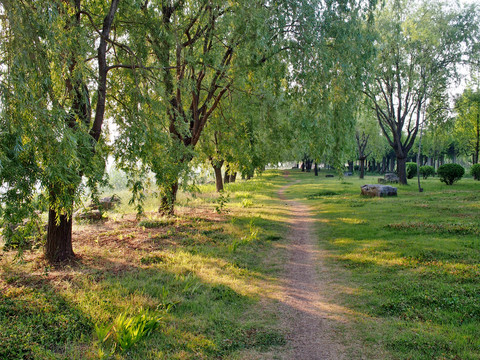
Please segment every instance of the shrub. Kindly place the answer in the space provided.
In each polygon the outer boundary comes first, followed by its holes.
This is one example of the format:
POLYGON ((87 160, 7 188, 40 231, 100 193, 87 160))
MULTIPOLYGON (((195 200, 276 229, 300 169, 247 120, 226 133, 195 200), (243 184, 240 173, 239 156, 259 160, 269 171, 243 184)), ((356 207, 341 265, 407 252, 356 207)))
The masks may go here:
POLYGON ((427 179, 430 176, 434 176, 435 174, 435 170, 433 166, 429 166, 427 165, 425 166, 421 166, 419 170, 420 173, 423 177, 423 179, 427 179))
POLYGON ((412 179, 415 175, 416 177, 417 169, 417 164, 414 162, 407 162, 406 165, 406 171, 407 177, 408 179, 412 179))
POLYGON ((440 177, 440 180, 448 185, 451 185, 462 178, 465 172, 465 170, 461 165, 457 164, 445 164, 439 167, 437 172, 439 177, 440 177))
POLYGON ((480 164, 474 164, 471 168, 470 173, 471 171, 471 174, 475 180, 480 180, 480 164))

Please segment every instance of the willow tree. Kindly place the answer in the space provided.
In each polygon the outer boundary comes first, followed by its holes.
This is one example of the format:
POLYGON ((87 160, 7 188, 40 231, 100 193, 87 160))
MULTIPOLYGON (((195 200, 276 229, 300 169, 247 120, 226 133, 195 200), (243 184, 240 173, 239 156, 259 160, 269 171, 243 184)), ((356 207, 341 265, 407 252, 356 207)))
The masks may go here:
POLYGON ((473 164, 477 164, 479 161, 480 145, 480 91, 478 90, 466 89, 461 96, 456 99, 455 106, 455 110, 457 114, 455 121, 455 135, 460 144, 462 149, 466 154, 471 155, 473 164))
MULTIPOLYGON (((146 26, 141 34, 130 34, 131 48, 139 46, 149 49, 143 53, 142 64, 148 71, 141 83, 138 96, 144 100, 140 106, 129 113, 124 112, 125 121, 121 125, 116 157, 129 169, 136 169, 138 177, 147 170, 153 171, 162 190, 160 213, 173 214, 175 201, 180 179, 189 175, 190 161, 194 158, 196 148, 208 123, 216 116, 216 122, 225 120, 216 113, 228 94, 243 90, 243 81, 251 71, 261 67, 271 69, 272 73, 265 72, 265 78, 280 79, 283 75, 274 64, 288 51, 289 34, 303 21, 302 11, 311 10, 307 2, 281 1, 275 4, 262 0, 248 1, 204 0, 195 2, 157 1, 148 1, 138 14, 138 21, 146 26), (135 123, 134 116, 140 116, 141 121, 135 123), (144 39, 140 46, 135 39, 144 39), (142 160, 140 165, 137 158, 142 160)), ((131 73, 129 82, 133 84, 136 80, 131 73)))
POLYGON ((365 90, 377 115, 377 119, 384 135, 395 152, 397 160, 397 170, 400 183, 406 184, 406 158, 415 141, 422 118, 422 110, 435 94, 444 92, 450 81, 456 77, 458 64, 466 60, 478 33, 477 11, 474 5, 459 10, 438 2, 421 2, 391 0, 377 12, 376 17, 377 41, 376 39, 377 54, 372 71, 371 81, 366 83, 365 90))
POLYGON ((291 62, 295 64, 291 76, 295 85, 290 92, 292 99, 292 120, 295 124, 297 141, 296 153, 297 157, 307 153, 315 162, 324 161, 334 165, 338 170, 343 170, 343 164, 354 151, 353 137, 355 125, 354 111, 361 98, 362 83, 366 75, 366 65, 373 54, 371 29, 373 8, 376 1, 369 2, 355 1, 349 2, 348 1, 327 2, 315 21, 315 30, 311 35, 312 51, 297 57, 293 54, 291 62))
MULTIPOLYGON (((1 29, 3 38, 1 45, 1 121, 0 143, 1 153, 0 182, 6 191, 1 194, 3 223, 18 223, 35 216, 35 201, 43 202, 48 210, 48 224, 46 248, 46 258, 53 263, 74 257, 72 243, 72 216, 74 205, 81 192, 83 178, 93 187, 102 180, 106 153, 101 134, 107 105, 107 73, 114 68, 110 53, 126 51, 119 43, 113 40, 112 31, 120 0, 103 1, 61 0, 19 1, 1 0, 4 15, 1 29)), ((3 226, 7 240, 19 235, 9 226, 3 226)))

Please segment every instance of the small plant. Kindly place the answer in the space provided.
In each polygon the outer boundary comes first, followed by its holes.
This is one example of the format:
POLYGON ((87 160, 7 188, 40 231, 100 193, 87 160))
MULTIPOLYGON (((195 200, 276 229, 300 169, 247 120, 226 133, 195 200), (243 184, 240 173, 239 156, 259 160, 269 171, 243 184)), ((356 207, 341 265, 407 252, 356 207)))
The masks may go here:
POLYGON ((128 316, 126 312, 119 314, 115 319, 112 324, 99 325, 95 325, 95 332, 100 346, 99 353, 100 357, 104 358, 114 354, 118 347, 122 353, 131 348, 142 339, 148 337, 160 324, 161 317, 156 313, 148 310, 141 309, 138 315, 132 316, 128 316))
POLYGON ((480 180, 480 164, 474 164, 471 168, 470 172, 474 179, 475 180, 480 180))
POLYGON ((227 204, 230 200, 230 195, 231 194, 223 192, 220 192, 218 197, 216 200, 216 202, 215 211, 220 214, 225 211, 226 206, 227 204))
POLYGON ((417 164, 414 162, 407 162, 406 165, 406 171, 407 177, 408 179, 412 179, 417 173, 417 164))
POLYGON ((427 179, 430 176, 434 176, 435 174, 435 170, 433 166, 429 166, 427 165, 425 166, 421 166, 419 170, 420 175, 422 175, 423 179, 427 179))
POLYGON ((437 172, 439 177, 440 177, 440 181, 441 181, 448 185, 451 185, 462 178, 465 172, 465 170, 461 165, 457 164, 445 164, 439 167, 437 172))
POLYGON ((246 208, 254 206, 253 205, 253 204, 252 200, 248 199, 243 199, 242 202, 242 207, 246 208))

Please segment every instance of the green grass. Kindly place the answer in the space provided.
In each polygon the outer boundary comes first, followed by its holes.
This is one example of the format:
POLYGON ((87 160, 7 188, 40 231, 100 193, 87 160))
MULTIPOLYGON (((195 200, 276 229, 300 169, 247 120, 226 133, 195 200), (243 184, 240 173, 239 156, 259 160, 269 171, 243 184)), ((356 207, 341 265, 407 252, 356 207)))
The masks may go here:
MULTIPOLYGON (((126 204, 109 213, 108 222, 76 225, 74 247, 78 260, 59 268, 50 267, 43 259, 39 250, 27 251, 23 262, 14 262, 15 252, 0 253, 0 359, 217 359, 262 358, 265 352, 276 354, 285 344, 286 329, 281 328, 272 297, 282 280, 280 276, 286 256, 285 238, 288 210, 276 195, 279 187, 299 179, 284 194, 308 204, 317 218, 319 245, 327 255, 327 264, 338 307, 350 314, 336 332, 342 341, 356 343, 367 359, 480 359, 480 241, 478 237, 480 226, 480 183, 467 178, 449 187, 435 178, 422 181, 423 193, 416 192, 416 183, 399 187, 397 198, 365 198, 360 195, 360 185, 377 182, 374 176, 361 181, 355 177, 327 178, 293 170, 287 180, 276 170, 248 181, 225 185, 224 201, 214 192, 214 185, 203 185, 195 196, 181 193, 176 218, 162 218, 151 212, 140 222, 135 220, 134 210, 126 204)), ((147 198, 148 210, 156 209, 158 198, 147 198)))
POLYGON ((383 347, 392 359, 480 359, 480 243, 478 237, 480 226, 479 183, 466 178, 451 186, 444 185, 436 178, 421 181, 424 193, 418 193, 416 181, 411 180, 411 185, 398 187, 398 198, 363 198, 360 194, 360 185, 376 182, 376 177, 368 177, 364 180, 350 177, 344 181, 313 177, 309 174, 295 173, 294 178, 303 180, 299 184, 293 185, 288 194, 293 198, 301 198, 314 209, 318 220, 319 245, 329 252, 330 266, 337 269, 337 278, 349 292, 339 295, 339 301, 358 314, 357 335, 366 344, 383 347))
POLYGON ((245 352, 257 354, 285 344, 284 330, 280 328, 273 309, 260 304, 260 299, 277 285, 279 272, 282 267, 284 250, 278 246, 285 231, 284 215, 274 192, 286 181, 275 171, 249 181, 226 185, 226 192, 231 195, 219 215, 215 210, 218 196, 211 185, 202 186, 196 197, 182 193, 177 218, 161 218, 150 212, 144 220, 137 222, 132 208, 122 207, 109 213, 109 222, 76 225, 73 248, 78 256, 77 261, 58 268, 49 267, 38 250, 26 252, 23 263, 13 263, 14 251, 0 254, 0 359, 235 359, 245 352), (248 208, 241 202, 249 199, 248 208))

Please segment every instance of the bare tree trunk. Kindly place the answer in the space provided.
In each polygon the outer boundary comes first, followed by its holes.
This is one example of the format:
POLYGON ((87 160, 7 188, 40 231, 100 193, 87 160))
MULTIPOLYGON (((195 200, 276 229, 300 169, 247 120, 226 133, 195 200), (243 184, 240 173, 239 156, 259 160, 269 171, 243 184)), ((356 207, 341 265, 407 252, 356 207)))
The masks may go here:
POLYGON ((213 165, 212 165, 214 169, 216 186, 216 191, 219 192, 223 191, 223 186, 222 173, 221 171, 222 165, 217 164, 217 166, 213 165))
POLYGON ((360 173, 359 177, 360 179, 364 179, 365 167, 365 158, 361 158, 359 159, 360 163, 360 173))
POLYGON ((348 164, 349 172, 353 173, 354 169, 354 162, 352 161, 348 161, 348 164))
POLYGON ((226 184, 230 182, 230 167, 228 163, 227 164, 225 168, 224 179, 224 184, 226 184))
POLYGON ((231 183, 235 183, 237 174, 237 172, 234 172, 230 174, 229 181, 231 183))
POLYGON ((314 167, 315 176, 318 176, 318 166, 317 162, 315 162, 314 167))
POLYGON ((406 157, 400 158, 397 157, 397 174, 399 178, 399 182, 400 184, 407 185, 406 168, 406 157))
MULTIPOLYGON (((421 186, 420 180, 420 176, 421 156, 421 147, 423 131, 423 122, 420 128, 420 129, 420 131, 419 142, 417 156, 417 176, 418 188, 419 192, 423 192, 423 188, 421 186)), ((424 112, 424 116, 425 118, 425 114, 424 112)))
POLYGON ((474 160, 473 164, 477 164, 479 159, 480 141, 480 114, 478 113, 477 112, 476 123, 476 138, 475 151, 474 160))

